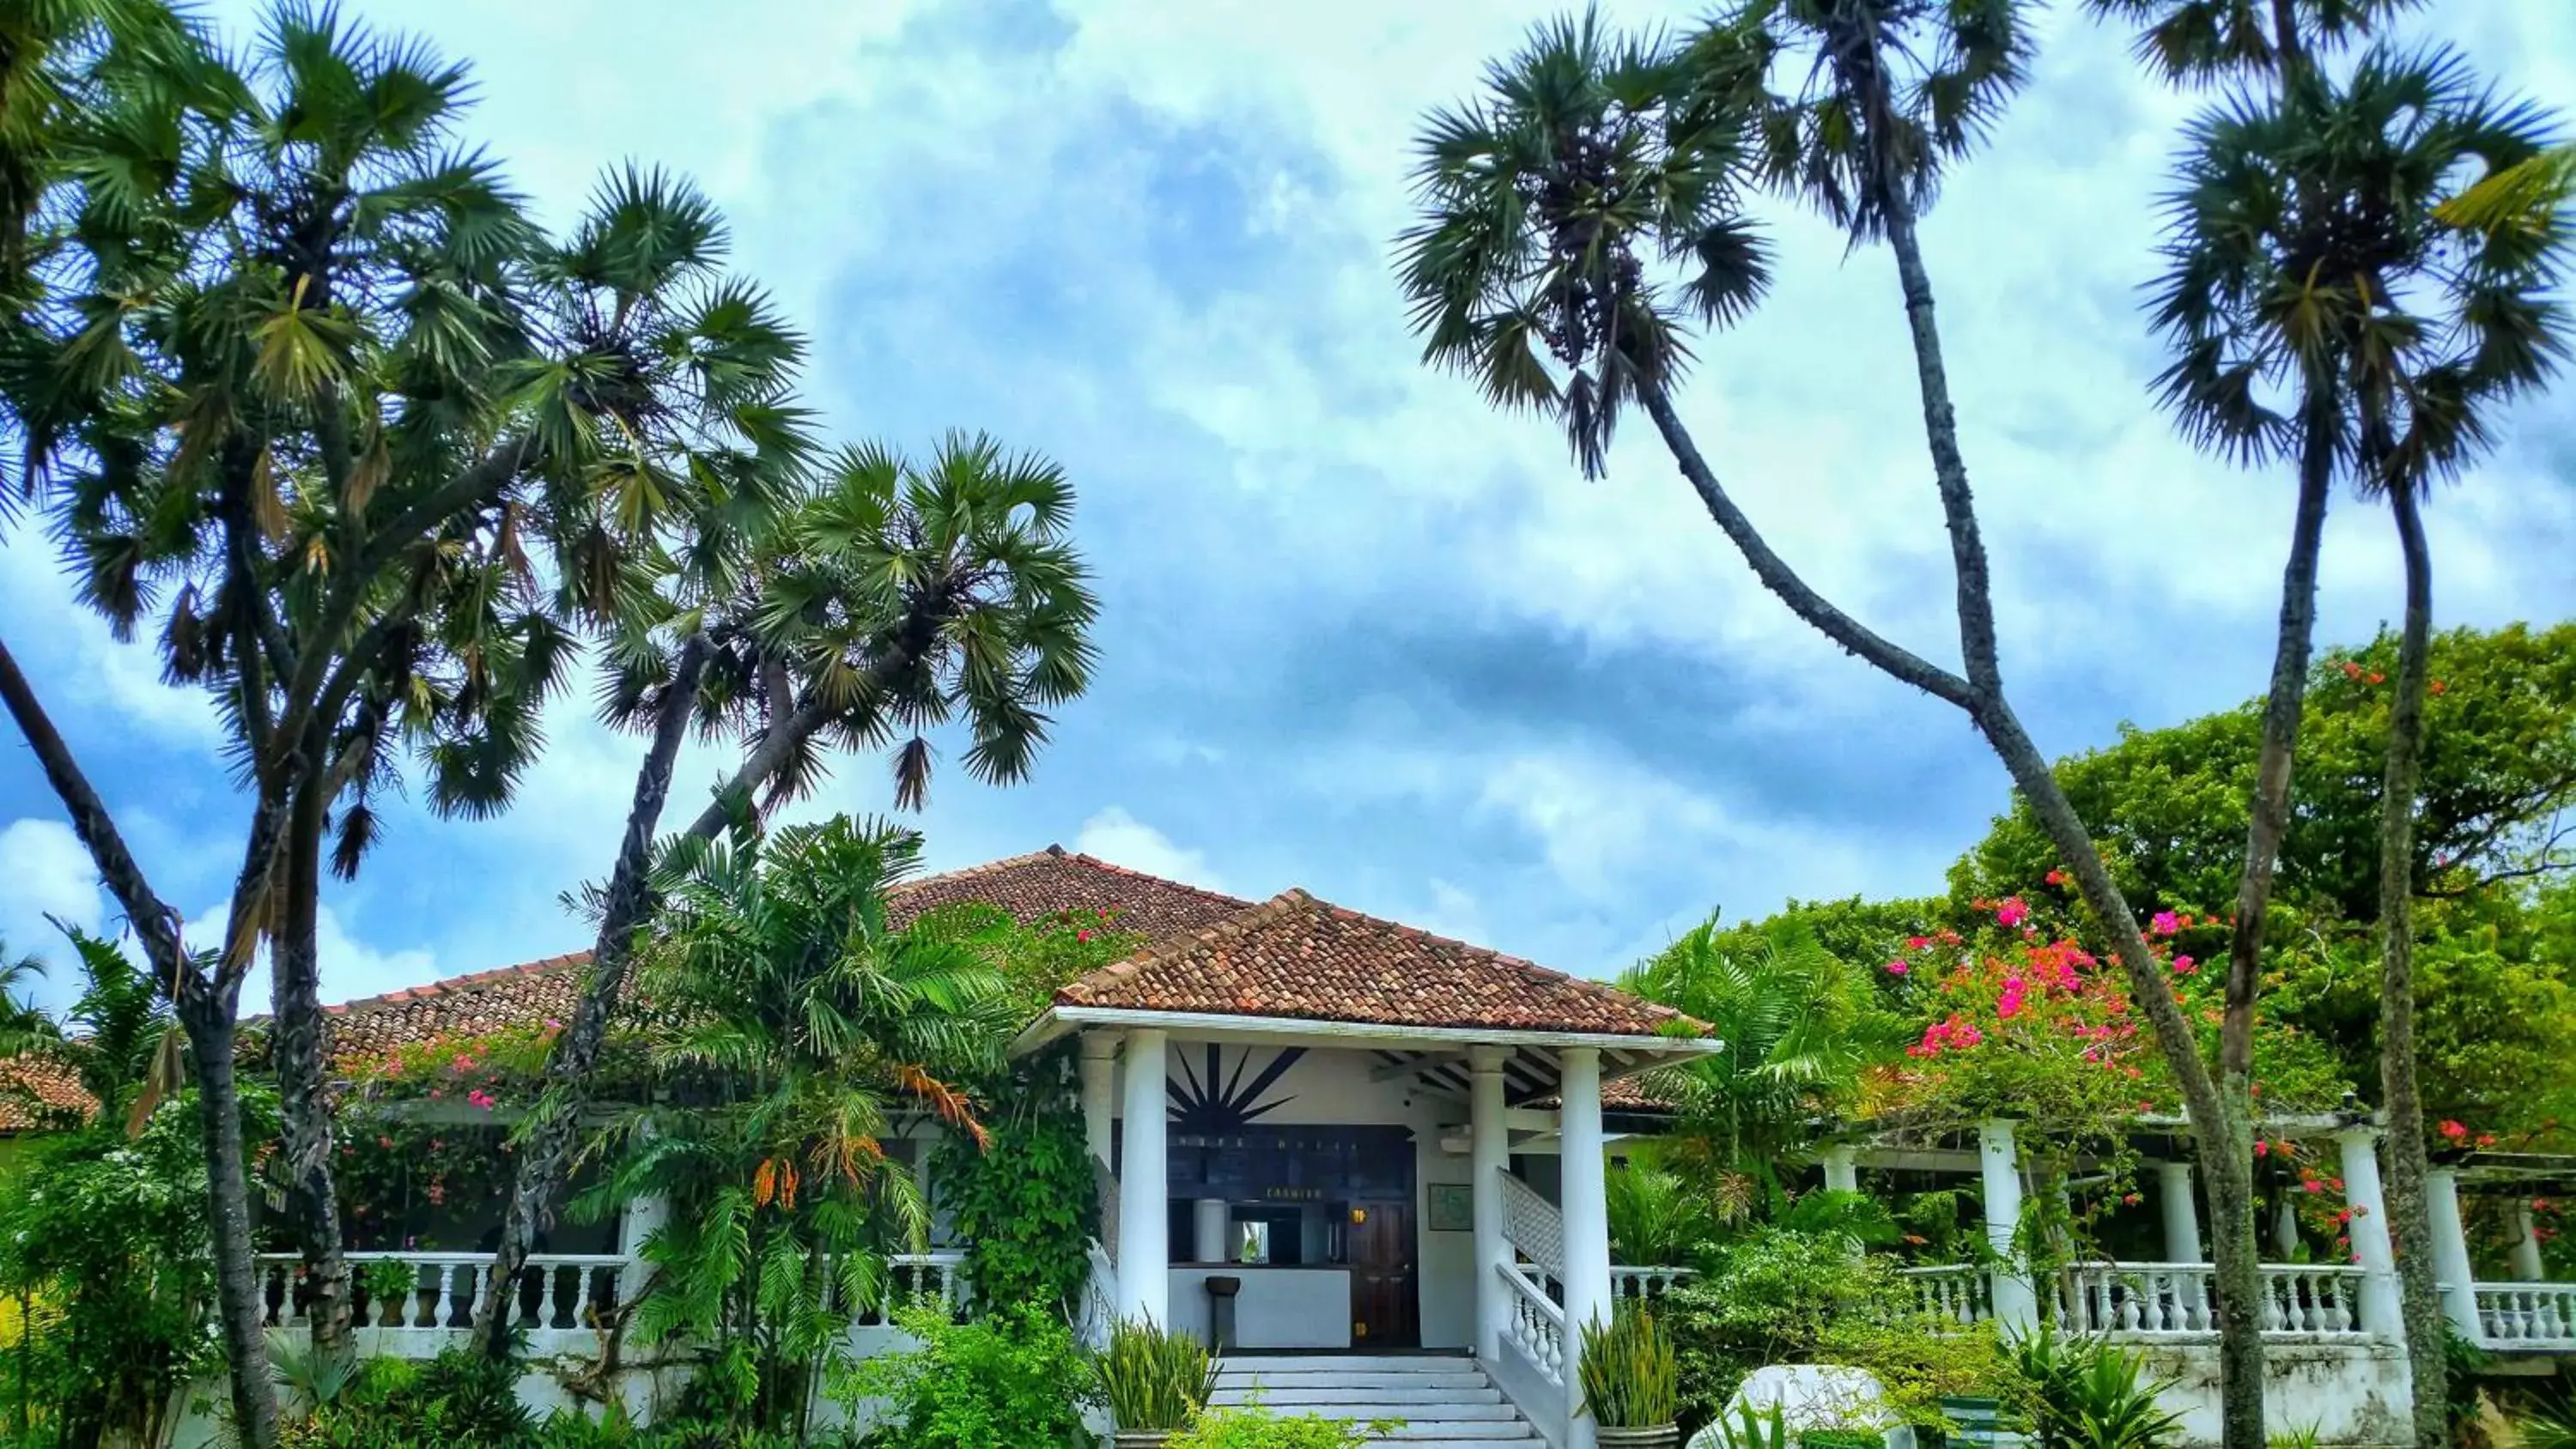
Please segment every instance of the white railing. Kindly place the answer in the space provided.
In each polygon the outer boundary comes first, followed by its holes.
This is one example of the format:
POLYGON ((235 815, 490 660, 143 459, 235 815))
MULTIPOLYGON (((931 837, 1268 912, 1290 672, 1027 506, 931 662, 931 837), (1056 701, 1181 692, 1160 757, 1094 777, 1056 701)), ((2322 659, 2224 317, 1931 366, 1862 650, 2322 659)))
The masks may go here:
POLYGON ((2159 1336, 2210 1332, 2216 1329, 2213 1268, 2203 1264, 2167 1263, 2090 1263, 2071 1266, 2058 1281, 2059 1324, 2069 1332, 2159 1336))
MULTIPOLYGON (((470 1327, 478 1308, 491 1257, 482 1253, 361 1252, 347 1254, 356 1290, 353 1320, 358 1327, 429 1332, 470 1327)), ((522 1272, 510 1322, 534 1329, 585 1329, 618 1305, 633 1273, 639 1283, 642 1265, 619 1255, 533 1255, 522 1272)), ((883 1326, 892 1308, 920 1299, 936 1301, 955 1311, 965 1304, 962 1251, 896 1255, 887 1260, 882 1293, 852 1316, 858 1326, 883 1326)), ((267 1326, 296 1327, 307 1324, 302 1259, 295 1254, 261 1255, 257 1264, 267 1326)))
POLYGON ((2576 1349, 2576 1283, 2476 1283, 2473 1288, 2482 1335, 2487 1347, 2576 1349))
MULTIPOLYGON (((477 1253, 361 1252, 346 1254, 354 1281, 353 1322, 359 1327, 430 1330, 470 1327, 479 1304, 491 1256, 477 1253)), ((629 1260, 618 1255, 533 1255, 522 1270, 510 1321, 532 1328, 574 1329, 590 1327, 597 1313, 616 1306, 629 1260)), ((301 1257, 290 1254, 261 1255, 257 1263, 266 1323, 277 1328, 306 1324, 301 1257)))
POLYGON ((1695 1270, 1686 1267, 1614 1265, 1611 1269, 1611 1289, 1614 1300, 1649 1300, 1661 1297, 1673 1287, 1695 1276, 1695 1270))
POLYGON ((1544 1268, 1548 1276, 1562 1279, 1565 1260, 1562 1223, 1558 1209, 1523 1181, 1499 1169, 1502 1185, 1504 1236, 1519 1254, 1544 1268))
POLYGON ((1945 1319, 1964 1328, 1992 1318, 1991 1288, 1985 1270, 1969 1265, 1941 1265, 1903 1269, 1900 1274, 1914 1289, 1918 1310, 1929 1316, 1945 1319))
POLYGON ((1563 1388, 1567 1355, 1567 1332, 1564 1312, 1525 1270, 1515 1265, 1497 1265, 1497 1270, 1508 1288, 1505 1338, 1549 1384, 1563 1388))
POLYGON ((2358 1266, 2338 1266, 2267 1264, 2262 1266, 2263 1299, 2262 1322, 2265 1332, 2341 1335, 2359 1335, 2365 1332, 2361 1319, 2362 1290, 2368 1273, 2358 1266))

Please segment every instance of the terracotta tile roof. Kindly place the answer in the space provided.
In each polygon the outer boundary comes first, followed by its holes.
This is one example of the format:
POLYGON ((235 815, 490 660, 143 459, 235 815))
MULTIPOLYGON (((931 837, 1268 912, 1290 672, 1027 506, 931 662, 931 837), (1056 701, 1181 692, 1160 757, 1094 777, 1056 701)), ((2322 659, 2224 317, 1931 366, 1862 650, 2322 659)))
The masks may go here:
POLYGON ((98 1106, 72 1070, 59 1062, 32 1056, 0 1059, 0 1132, 17 1132, 60 1125, 60 1113, 86 1118, 95 1113, 98 1106))
POLYGON ((1155 946, 1072 982, 1055 996, 1058 1005, 1267 1017, 1434 1028, 1474 1028, 1639 1036, 1664 1035, 1689 1019, 1603 983, 1544 969, 1530 962, 1331 905, 1294 889, 1193 935, 1155 946))
MULTIPOLYGON (((1044 850, 918 879, 895 889, 889 901, 898 923, 937 907, 969 901, 998 905, 1023 921, 1034 921, 1064 910, 1110 909, 1118 927, 1157 940, 1202 929, 1248 908, 1250 902, 1116 866, 1054 845, 1044 850)), ((582 991, 581 970, 590 958, 586 951, 446 979, 332 1007, 333 1061, 344 1063, 445 1034, 471 1036, 569 1018, 582 991)))

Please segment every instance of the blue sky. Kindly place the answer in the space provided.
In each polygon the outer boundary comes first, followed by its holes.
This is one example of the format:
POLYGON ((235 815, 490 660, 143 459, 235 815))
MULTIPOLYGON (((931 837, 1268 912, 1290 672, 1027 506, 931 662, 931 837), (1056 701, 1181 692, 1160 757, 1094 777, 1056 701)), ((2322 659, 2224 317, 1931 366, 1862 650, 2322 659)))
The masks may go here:
MULTIPOLYGON (((935 865, 959 865, 1056 842, 1253 897, 1289 886, 1582 972, 1611 972, 1713 908, 1759 915, 1787 898, 1928 891, 2006 798, 2004 775, 1958 716, 1825 647, 1751 582, 1642 427, 1620 444, 1607 482, 1582 482, 1544 422, 1490 415, 1466 383, 1422 369, 1388 270, 1413 125, 1554 7, 1486 0, 866 4, 414 0, 345 6, 474 63, 481 102, 469 120, 551 222, 569 219, 602 169, 632 157, 688 172, 729 212, 740 270, 768 285, 815 339, 809 397, 836 434, 924 446, 946 427, 983 428, 1065 464, 1105 600, 1101 673, 1027 786, 996 792, 945 772, 922 819, 935 865)), ((2035 82, 1924 227, 1971 469, 1993 547, 2009 681, 2022 714, 2053 754, 2233 703, 2260 687, 2287 518, 2286 480, 2196 458, 2149 406, 2158 351, 2136 315, 2175 132, 2197 102, 2154 86, 2068 2, 2050 12, 2035 82)), ((1955 658, 1947 572, 1891 264, 1775 207, 1783 276, 1760 315, 1704 346, 1685 414, 1775 544, 1832 595, 1932 657, 1955 658)), ((577 691, 511 815, 469 824, 402 809, 361 880, 327 898, 326 993, 356 996, 586 945, 556 895, 607 865, 639 746, 585 718, 577 691)), ((42 540, 22 530, 0 547, 0 619, 167 895, 193 914, 221 907, 241 829, 209 711, 72 606, 42 540)), ((2446 624, 2576 614, 2576 410, 2565 391, 2511 417, 2502 451, 2433 507, 2446 624)), ((47 944, 42 914, 115 924, 53 800, 13 735, 0 745, 0 938, 47 944)), ((2411 28, 2451 38, 2507 90, 2576 97, 2576 37, 2561 0, 2449 0, 2411 28)), ((2382 516, 2341 499, 2329 534, 2323 638, 2363 638, 2396 609, 2395 554, 2382 516)), ((853 759, 800 815, 889 807, 881 763, 853 759)), ((719 762, 691 757, 681 779, 693 800, 719 762)), ((1685 11, 1628 5, 1623 18, 1681 20, 1685 11)))

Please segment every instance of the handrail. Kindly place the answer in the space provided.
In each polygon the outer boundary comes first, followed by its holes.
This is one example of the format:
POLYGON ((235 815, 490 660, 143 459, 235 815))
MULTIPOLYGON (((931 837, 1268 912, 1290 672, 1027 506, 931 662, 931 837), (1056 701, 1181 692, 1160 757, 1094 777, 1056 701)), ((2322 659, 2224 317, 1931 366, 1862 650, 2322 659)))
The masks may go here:
POLYGON ((1514 1249, 1546 1270, 1549 1276, 1563 1279, 1565 1257, 1561 1216, 1558 1210, 1527 1184, 1503 1169, 1497 1169, 1502 1183, 1504 1236, 1514 1249))
POLYGON ((1566 1314, 1519 1265, 1497 1263, 1496 1270, 1510 1290, 1505 1338, 1549 1383, 1562 1389, 1567 1352, 1566 1314))

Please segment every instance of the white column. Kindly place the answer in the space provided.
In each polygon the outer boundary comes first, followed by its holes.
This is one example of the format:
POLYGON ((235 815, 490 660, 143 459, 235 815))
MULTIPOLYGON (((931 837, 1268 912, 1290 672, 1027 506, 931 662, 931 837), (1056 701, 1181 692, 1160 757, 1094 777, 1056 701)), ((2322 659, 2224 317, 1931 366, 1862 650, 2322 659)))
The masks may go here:
POLYGON ((1080 1082, 1080 1102, 1085 1124, 1088 1152, 1105 1167, 1114 1164, 1115 1060, 1119 1040, 1114 1032, 1093 1030, 1081 1037, 1080 1082))
MULTIPOLYGON (((1570 1413, 1580 1408, 1581 1329, 1592 1322, 1607 1324, 1613 1312, 1606 1196, 1606 1158, 1601 1113, 1601 1075, 1598 1049, 1570 1047, 1561 1053, 1561 1104, 1559 1130, 1562 1151, 1561 1218, 1565 1255, 1563 1289, 1568 1341, 1564 1369, 1570 1413)), ((1572 1418, 1568 1449, 1596 1449, 1596 1422, 1588 1415, 1572 1418)))
POLYGON ((2433 1238, 2435 1271, 2442 1288, 2445 1312, 2453 1326, 2473 1341, 2483 1341, 2484 1332, 2474 1290, 2474 1272, 2458 1202, 2455 1172, 2437 1168, 2428 1173, 2425 1180, 2428 1215, 2433 1238))
POLYGON ((1503 1065, 1510 1053, 1507 1048, 1479 1047, 1471 1048, 1471 1156, 1477 1352, 1488 1361, 1499 1356, 1510 1309, 1500 1274, 1511 1259, 1512 1250, 1504 1231, 1503 1175, 1509 1170, 1509 1138, 1503 1065))
POLYGON ((2022 1184, 2012 1122, 1991 1118, 1978 1124, 1984 1215, 1989 1246, 2006 1265, 1992 1275, 1991 1296, 1994 1317, 2007 1333, 2037 1328, 2039 1322, 2036 1291, 2029 1277, 2020 1270, 2017 1238, 2022 1206, 2022 1184))
POLYGON ((1200 1263, 1221 1263, 1230 1261, 1232 1256, 1228 1240, 1231 1218, 1230 1203, 1223 1199, 1198 1199, 1194 1206, 1194 1246, 1193 1260, 1200 1263))
POLYGON ((2536 1283, 2547 1281, 2547 1270, 2540 1241, 2536 1235, 2534 1218, 2530 1200, 2526 1197, 2515 1203, 2515 1219, 2517 1236, 2512 1248, 2512 1265, 2516 1278, 2521 1282, 2536 1283))
POLYGON ((1858 1192, 1856 1148, 1847 1144, 1829 1147, 1823 1155, 1824 1183, 1828 1190, 1842 1192, 1858 1192))
POLYGON ((2169 1162, 2158 1164, 2159 1197, 2163 1226, 2165 1258, 2168 1262, 2197 1263, 2204 1262, 2192 1168, 2189 1163, 2169 1162))
POLYGON ((2285 1196, 2280 1202, 2276 1211, 2273 1226, 2273 1239, 2277 1257, 2281 1261, 2291 1261, 2301 1245, 2295 1203, 2285 1196))
POLYGON ((2345 1227, 2355 1256, 2365 1273, 2360 1308, 2361 1326, 2365 1331, 2393 1339, 2402 1336, 2402 1321, 2389 1224, 2375 1150, 2376 1128, 2356 1127, 2337 1132, 2346 1204, 2353 1212, 2345 1227))
POLYGON ((1119 1210, 1118 1313, 1122 1319, 1168 1324, 1169 1246, 1166 1127, 1166 1034, 1158 1029, 1136 1029, 1128 1033, 1124 1072, 1124 1143, 1119 1210))

